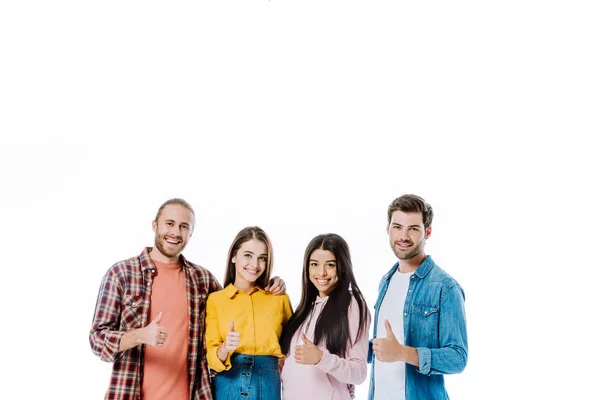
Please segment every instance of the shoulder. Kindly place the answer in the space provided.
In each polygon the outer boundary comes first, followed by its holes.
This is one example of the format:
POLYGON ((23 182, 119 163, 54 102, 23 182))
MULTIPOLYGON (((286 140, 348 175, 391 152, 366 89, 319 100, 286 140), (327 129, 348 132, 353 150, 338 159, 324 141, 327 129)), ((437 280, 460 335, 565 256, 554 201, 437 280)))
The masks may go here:
POLYGON ((228 299, 229 299, 224 289, 216 291, 215 291, 209 294, 208 297, 208 301, 222 301, 228 299))
POLYGON ((120 280, 128 277, 140 271, 140 260, 138 256, 136 256, 128 259, 122 260, 114 264, 106 271, 105 278, 110 278, 120 280))
MULTIPOLYGON (((354 317, 359 318, 360 316, 360 307, 358 302, 355 296, 351 295, 350 297, 351 299, 348 310, 348 313, 350 317, 354 317)), ((371 315, 371 313, 366 303, 367 302, 363 302, 362 308, 363 307, 366 318, 370 321, 371 315)))
POLYGON ((464 292, 462 288, 458 282, 447 272, 436 264, 435 264, 428 275, 428 280, 431 284, 438 285, 441 292, 441 297, 443 298, 451 291, 457 291, 461 293, 464 298, 464 292))

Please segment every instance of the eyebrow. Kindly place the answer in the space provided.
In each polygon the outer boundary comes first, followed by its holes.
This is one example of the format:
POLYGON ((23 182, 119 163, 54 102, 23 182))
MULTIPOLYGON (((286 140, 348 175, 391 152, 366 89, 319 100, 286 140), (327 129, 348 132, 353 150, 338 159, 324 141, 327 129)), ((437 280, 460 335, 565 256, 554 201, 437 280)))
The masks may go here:
MULTIPOLYGON (((407 226, 410 227, 416 227, 420 228, 421 226, 418 224, 414 224, 412 225, 407 226)), ((401 224, 392 222, 392 225, 395 226, 404 226, 401 224)))
MULTIPOLYGON (((171 222, 176 223, 176 221, 172 219, 166 219, 165 222, 171 222)), ((179 225, 188 225, 189 227, 189 223, 185 222, 183 222, 179 225)))

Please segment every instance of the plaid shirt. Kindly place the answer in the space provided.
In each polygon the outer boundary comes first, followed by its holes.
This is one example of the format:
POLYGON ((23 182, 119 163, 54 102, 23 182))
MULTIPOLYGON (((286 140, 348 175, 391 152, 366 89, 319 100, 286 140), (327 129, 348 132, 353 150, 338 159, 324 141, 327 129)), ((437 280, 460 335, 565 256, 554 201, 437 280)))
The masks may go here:
MULTIPOLYGON (((104 399, 140 400, 143 374, 144 344, 122 352, 118 351, 121 338, 126 331, 144 327, 148 324, 152 283, 156 269, 149 255, 151 248, 145 248, 141 255, 117 263, 108 270, 103 279, 100 288, 89 338, 93 352, 104 361, 113 362, 112 374, 109 388, 104 399)), ((202 267, 193 264, 180 255, 180 260, 184 270, 187 292, 189 323, 188 374, 190 400, 213 400, 209 372, 206 361, 205 344, 205 306, 208 295, 222 288, 212 273, 202 267)))

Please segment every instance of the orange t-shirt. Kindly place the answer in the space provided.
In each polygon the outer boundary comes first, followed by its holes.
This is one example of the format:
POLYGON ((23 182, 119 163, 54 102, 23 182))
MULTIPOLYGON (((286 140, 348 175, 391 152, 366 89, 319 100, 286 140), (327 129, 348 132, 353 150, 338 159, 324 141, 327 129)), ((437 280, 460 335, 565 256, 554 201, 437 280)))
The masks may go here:
POLYGON ((187 296, 184 272, 181 264, 167 264, 152 260, 158 270, 153 280, 150 307, 150 315, 149 322, 153 320, 162 312, 162 317, 158 325, 167 327, 168 332, 164 346, 160 347, 145 346, 144 366, 142 390, 142 400, 189 400, 188 370, 187 366, 189 333, 189 322, 187 296))

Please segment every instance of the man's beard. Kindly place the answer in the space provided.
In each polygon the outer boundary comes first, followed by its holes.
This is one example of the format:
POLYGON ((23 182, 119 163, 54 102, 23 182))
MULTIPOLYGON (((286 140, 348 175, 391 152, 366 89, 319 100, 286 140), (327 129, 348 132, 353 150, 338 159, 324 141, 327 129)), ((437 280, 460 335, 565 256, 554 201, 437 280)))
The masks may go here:
MULTIPOLYGON (((185 247, 185 243, 180 249, 173 250, 169 250, 165 248, 164 241, 166 234, 161 235, 157 233, 155 236, 155 246, 159 251, 162 254, 167 257, 177 257, 182 252, 184 247, 185 247)), ((183 242, 181 237, 177 237, 176 240, 181 240, 183 244, 183 242)))

